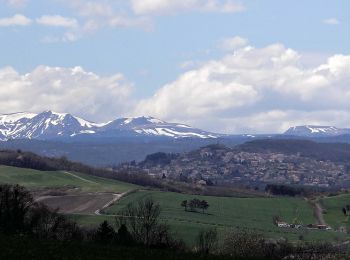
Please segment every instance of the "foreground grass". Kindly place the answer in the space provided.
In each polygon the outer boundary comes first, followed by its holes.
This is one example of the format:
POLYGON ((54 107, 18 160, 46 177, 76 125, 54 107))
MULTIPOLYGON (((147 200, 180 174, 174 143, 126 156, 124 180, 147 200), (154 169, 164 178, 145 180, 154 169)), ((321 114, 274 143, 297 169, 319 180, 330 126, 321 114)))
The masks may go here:
POLYGON ((308 203, 300 198, 290 198, 286 197, 272 198, 239 198, 196 196, 168 192, 152 191, 139 191, 121 199, 117 204, 105 210, 107 214, 116 214, 121 210, 129 203, 138 200, 142 198, 151 197, 160 204, 162 211, 161 217, 169 224, 176 233, 178 237, 182 238, 188 243, 192 243, 200 230, 211 228, 218 228, 220 235, 231 229, 244 229, 261 233, 268 237, 275 238, 285 237, 291 240, 326 241, 342 240, 348 237, 344 234, 330 231, 285 229, 277 228, 272 222, 273 216, 279 215, 284 221, 291 223, 297 221, 304 224, 315 223, 312 209, 308 203), (189 200, 195 198, 207 200, 210 206, 207 212, 203 214, 199 212, 189 212, 184 210, 180 205, 182 200, 189 200))
POLYGON ((14 184, 18 184, 33 190, 49 188, 76 188, 78 192, 107 192, 120 193, 137 188, 136 185, 125 183, 119 181, 97 177, 85 174, 77 173, 70 173, 58 171, 41 171, 5 166, 0 165, 0 183, 14 184))
POLYGON ((350 222, 349 217, 344 216, 343 211, 342 213, 342 208, 349 204, 350 204, 350 194, 345 194, 341 195, 338 195, 338 196, 322 198, 320 201, 322 206, 325 209, 324 216, 326 223, 336 229, 342 226, 346 227, 350 227, 350 222))

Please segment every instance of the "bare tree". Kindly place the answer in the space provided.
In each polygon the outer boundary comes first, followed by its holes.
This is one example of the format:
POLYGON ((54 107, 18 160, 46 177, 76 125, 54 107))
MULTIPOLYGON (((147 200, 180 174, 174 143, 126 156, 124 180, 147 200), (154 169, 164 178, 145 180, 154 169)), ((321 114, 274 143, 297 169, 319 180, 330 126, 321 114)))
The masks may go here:
POLYGON ((159 204, 155 203, 152 198, 148 198, 139 201, 136 203, 132 203, 128 204, 126 208, 119 213, 116 219, 117 226, 125 225, 131 234, 133 239, 146 245, 156 244, 159 237, 160 225, 160 212, 161 212, 159 204))
POLYGON ((24 188, 18 185, 0 185, 0 229, 5 232, 9 232, 24 231, 26 228, 26 218, 30 209, 34 202, 32 197, 28 191, 24 188))
POLYGON ((202 231, 198 234, 197 241, 197 249, 199 253, 208 254, 210 254, 217 249, 218 241, 217 234, 217 230, 215 229, 208 229, 210 230, 202 231))

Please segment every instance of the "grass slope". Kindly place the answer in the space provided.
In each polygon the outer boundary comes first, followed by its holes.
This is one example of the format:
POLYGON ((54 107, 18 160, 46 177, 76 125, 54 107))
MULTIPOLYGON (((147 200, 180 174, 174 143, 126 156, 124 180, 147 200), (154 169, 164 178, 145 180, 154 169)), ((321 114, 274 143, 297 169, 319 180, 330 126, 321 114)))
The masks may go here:
POLYGON ((0 183, 17 184, 24 186, 31 190, 51 188, 76 188, 77 192, 106 192, 121 193, 138 187, 135 185, 125 183, 114 180, 97 177, 79 173, 70 173, 58 171, 40 171, 28 169, 5 166, 0 165, 0 183))
POLYGON ((293 240, 301 238, 311 241, 314 240, 331 240, 345 237, 342 234, 331 232, 289 229, 284 229, 278 228, 274 225, 272 220, 273 216, 278 215, 285 221, 291 223, 295 220, 301 221, 304 224, 315 223, 312 208, 303 199, 297 198, 235 198, 221 197, 193 196, 168 192, 148 191, 139 191, 124 198, 115 205, 105 211, 110 214, 115 214, 129 203, 138 200, 142 198, 151 197, 161 205, 162 211, 161 215, 176 232, 178 236, 183 238, 189 243, 193 242, 197 233, 201 230, 213 227, 217 228, 222 233, 230 229, 246 229, 262 233, 269 237, 286 237, 293 240), (180 206, 181 200, 189 200, 193 198, 203 199, 207 200, 210 206, 206 214, 191 212, 187 212, 180 206))
POLYGON ((342 208, 349 204, 350 204, 350 194, 343 194, 345 195, 340 195, 332 197, 327 197, 320 200, 321 204, 325 211, 324 217, 326 222, 332 227, 337 229, 338 228, 342 226, 346 227, 350 227, 350 222, 349 217, 345 217, 342 211, 342 208))

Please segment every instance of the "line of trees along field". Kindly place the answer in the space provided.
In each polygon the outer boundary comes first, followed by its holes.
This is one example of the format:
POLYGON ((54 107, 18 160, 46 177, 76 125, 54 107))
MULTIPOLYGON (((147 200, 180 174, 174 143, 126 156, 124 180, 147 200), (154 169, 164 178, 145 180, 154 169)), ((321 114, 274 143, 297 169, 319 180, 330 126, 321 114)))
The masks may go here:
POLYGON ((129 204, 117 214, 114 225, 105 221, 95 230, 81 228, 74 222, 41 204, 34 201, 30 193, 24 188, 17 185, 0 185, 0 259, 117 259, 253 259, 336 259, 346 256, 344 249, 339 246, 324 243, 298 244, 292 244, 285 240, 270 240, 257 233, 233 230, 226 233, 223 238, 219 238, 216 229, 203 230, 198 234, 195 247, 190 248, 174 236, 169 227, 160 217, 161 207, 151 199, 145 199, 129 204))
POLYGON ((69 161, 66 157, 55 158, 47 157, 40 156, 30 152, 24 152, 20 150, 14 151, 4 150, 0 152, 0 164, 10 166, 24 168, 28 168, 43 171, 69 171, 78 172, 101 177, 113 179, 138 185, 159 188, 163 187, 161 183, 157 180, 153 179, 143 172, 130 170, 126 171, 113 171, 108 169, 98 168, 93 167, 85 165, 81 163, 69 161))

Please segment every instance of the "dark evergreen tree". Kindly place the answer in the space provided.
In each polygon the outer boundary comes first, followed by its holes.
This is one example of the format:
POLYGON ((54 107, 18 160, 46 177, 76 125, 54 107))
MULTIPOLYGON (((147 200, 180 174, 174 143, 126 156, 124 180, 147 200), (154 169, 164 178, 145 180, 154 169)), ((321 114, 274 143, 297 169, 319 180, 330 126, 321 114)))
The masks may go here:
POLYGON ((133 240, 132 236, 128 230, 125 224, 122 224, 119 228, 117 233, 116 236, 116 240, 118 244, 128 246, 134 244, 134 240, 133 240))
POLYGON ((100 242, 112 242, 115 237, 115 232, 112 226, 106 221, 106 220, 102 222, 97 230, 95 235, 95 239, 100 242))

